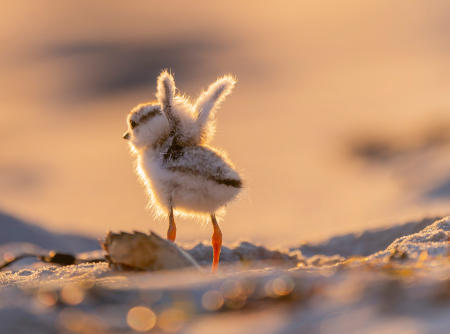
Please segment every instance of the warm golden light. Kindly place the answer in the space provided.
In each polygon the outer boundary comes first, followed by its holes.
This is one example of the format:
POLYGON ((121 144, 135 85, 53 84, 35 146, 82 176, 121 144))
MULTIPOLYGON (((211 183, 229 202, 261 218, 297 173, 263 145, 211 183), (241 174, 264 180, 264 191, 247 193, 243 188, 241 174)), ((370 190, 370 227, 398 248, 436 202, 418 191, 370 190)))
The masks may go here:
POLYGON ((155 326, 156 322, 156 315, 152 310, 147 307, 143 306, 137 306, 132 308, 128 311, 127 318, 127 322, 130 327, 131 328, 136 331, 143 332, 147 331, 151 329, 155 326))
POLYGON ((57 301, 57 294, 51 291, 38 291, 35 297, 37 302, 39 303, 39 305, 46 307, 50 307, 55 305, 57 301))
POLYGON ((294 282, 293 281, 290 277, 278 277, 272 281, 271 287, 273 292, 276 296, 285 296, 290 294, 293 290, 295 286, 294 282))
POLYGON ((211 311, 216 311, 220 309, 223 305, 224 304, 224 300, 223 296, 221 292, 216 290, 210 290, 205 293, 202 297, 202 305, 206 310, 211 311))
POLYGON ((285 276, 281 276, 271 280, 270 280, 265 284, 264 289, 265 293, 268 297, 272 297, 274 298, 286 296, 290 294, 293 290, 295 288, 295 284, 291 277, 285 276))
POLYGON ((234 299, 239 297, 244 294, 244 290, 242 284, 238 281, 225 281, 221 287, 221 291, 222 291, 224 297, 228 299, 234 299))
POLYGON ((239 309, 245 306, 247 299, 247 292, 252 292, 250 284, 246 289, 241 281, 225 281, 221 287, 221 290, 225 299, 225 306, 231 309, 239 309))
POLYGON ((67 304, 71 305, 75 305, 79 304, 84 300, 85 294, 85 290, 80 287, 81 286, 75 285, 66 285, 61 289, 60 296, 62 301, 67 304))

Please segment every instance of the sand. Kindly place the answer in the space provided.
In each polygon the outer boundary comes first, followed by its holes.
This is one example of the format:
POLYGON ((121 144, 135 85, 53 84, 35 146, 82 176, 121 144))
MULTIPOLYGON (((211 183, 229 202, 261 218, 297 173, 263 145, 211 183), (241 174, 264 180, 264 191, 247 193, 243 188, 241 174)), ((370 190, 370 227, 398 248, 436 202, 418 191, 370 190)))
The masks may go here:
MULTIPOLYGON (((202 266, 202 270, 191 269, 149 272, 128 272, 112 270, 106 263, 87 263, 62 267, 48 264, 23 262, 16 263, 12 270, 0 272, 0 322, 3 333, 129 333, 148 330, 155 333, 287 333, 447 333, 450 326, 450 272, 449 245, 450 219, 445 217, 440 219, 427 219, 391 227, 331 238, 321 243, 276 250, 246 242, 224 248, 221 269, 213 275, 209 270, 211 248, 204 244, 184 248, 202 266)), ((2 245, 1 251, 13 253, 22 250, 25 244, 16 242, 2 245)), ((99 256, 100 250, 78 254, 84 258, 99 256)), ((53 238, 65 238, 54 233, 53 238)))

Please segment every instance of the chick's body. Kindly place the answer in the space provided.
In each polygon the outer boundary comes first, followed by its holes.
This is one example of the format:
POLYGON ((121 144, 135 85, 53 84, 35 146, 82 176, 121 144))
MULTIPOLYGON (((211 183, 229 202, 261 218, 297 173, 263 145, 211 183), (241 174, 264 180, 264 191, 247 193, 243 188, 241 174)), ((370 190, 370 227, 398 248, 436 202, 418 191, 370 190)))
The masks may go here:
POLYGON ((234 198, 239 193, 242 182, 238 174, 223 155, 207 146, 190 146, 164 152, 151 150, 146 150, 141 157, 138 167, 142 170, 140 174, 147 178, 148 191, 152 192, 154 204, 168 213, 171 207, 178 212, 189 213, 209 214, 215 212, 234 198))

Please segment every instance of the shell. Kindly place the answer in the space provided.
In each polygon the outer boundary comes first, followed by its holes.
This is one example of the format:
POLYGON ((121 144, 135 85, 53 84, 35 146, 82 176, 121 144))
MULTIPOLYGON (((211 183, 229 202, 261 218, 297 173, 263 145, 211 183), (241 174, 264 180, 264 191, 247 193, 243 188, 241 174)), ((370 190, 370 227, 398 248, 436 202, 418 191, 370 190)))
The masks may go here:
POLYGON ((118 233, 109 232, 101 245, 107 253, 105 257, 113 269, 122 270, 143 270, 150 271, 180 269, 180 268, 193 267, 200 269, 200 267, 192 257, 172 242, 164 239, 151 231, 149 235, 141 232, 134 231, 133 233, 122 232, 118 233))

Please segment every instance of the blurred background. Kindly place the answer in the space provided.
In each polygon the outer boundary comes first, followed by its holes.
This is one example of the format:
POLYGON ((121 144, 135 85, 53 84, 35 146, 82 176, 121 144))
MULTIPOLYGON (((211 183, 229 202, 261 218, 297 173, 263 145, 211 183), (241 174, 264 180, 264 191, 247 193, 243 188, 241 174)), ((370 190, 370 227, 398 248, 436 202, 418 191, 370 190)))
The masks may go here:
MULTIPOLYGON (((127 144, 121 137, 126 127, 125 117, 136 104, 154 99, 156 75, 164 68, 172 69, 180 91, 194 97, 220 74, 233 73, 240 81, 218 114, 218 131, 212 144, 226 150, 245 180, 246 188, 239 200, 229 205, 222 225, 225 244, 244 239, 271 245, 295 245, 304 240, 316 240, 340 233, 387 225, 428 215, 448 214, 450 206, 450 3, 444 0, 422 1, 266 1, 187 2, 177 1, 35 1, 5 1, 0 29, 0 211, 31 221, 49 229, 101 237, 108 230, 154 230, 165 235, 167 221, 156 221, 146 205, 146 196, 135 175, 127 144)), ((212 232, 210 226, 188 218, 178 223, 178 240, 184 242, 208 240, 212 232)))

